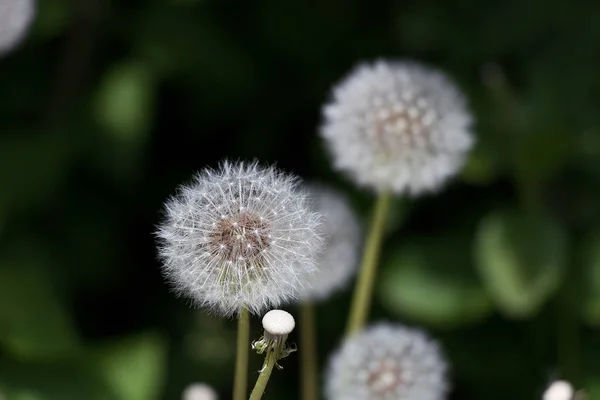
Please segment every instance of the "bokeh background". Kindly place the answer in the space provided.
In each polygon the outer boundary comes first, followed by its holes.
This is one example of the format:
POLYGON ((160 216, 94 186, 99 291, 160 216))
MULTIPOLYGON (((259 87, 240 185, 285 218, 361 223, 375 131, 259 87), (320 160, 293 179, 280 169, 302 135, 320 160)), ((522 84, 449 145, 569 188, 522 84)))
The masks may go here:
MULTIPOLYGON (((8 400, 59 400, 84 399, 135 400, 178 399, 184 387, 195 380, 212 384, 225 399, 231 395, 235 322, 212 317, 172 295, 162 280, 153 237, 163 201, 196 171, 226 158, 269 162, 305 178, 323 180, 347 194, 367 225, 373 197, 333 171, 317 133, 321 107, 331 87, 358 62, 382 57, 416 59, 447 71, 466 93, 475 116, 478 144, 462 174, 440 193, 416 199, 396 199, 389 222, 372 319, 398 321, 426 329, 442 343, 451 365, 452 399, 536 399, 552 379, 565 376, 595 399, 600 398, 600 117, 600 2, 587 1, 526 1, 426 0, 422 1, 308 0, 240 2, 207 0, 81 1, 43 0, 25 42, 0 60, 0 390, 8 400)), ((320 361, 323 365, 342 335, 351 290, 344 291, 318 307, 320 361)), ((291 355, 271 379, 266 399, 298 399, 297 355, 291 355)), ((261 364, 260 356, 251 354, 251 382, 261 364)), ((260 320, 254 319, 252 336, 260 336, 260 320)))

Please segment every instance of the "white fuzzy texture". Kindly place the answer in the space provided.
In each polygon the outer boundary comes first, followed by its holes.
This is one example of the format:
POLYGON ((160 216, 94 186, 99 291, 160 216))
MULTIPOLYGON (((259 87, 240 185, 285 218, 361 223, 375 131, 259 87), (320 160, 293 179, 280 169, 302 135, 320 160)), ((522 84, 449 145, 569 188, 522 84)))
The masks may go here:
POLYGON ((399 62, 378 61, 372 64, 359 65, 333 89, 332 99, 323 109, 324 118, 321 133, 333 157, 334 166, 348 175, 359 185, 373 189, 378 192, 389 191, 414 195, 437 190, 452 176, 460 170, 474 141, 471 131, 472 118, 466 106, 465 98, 454 84, 442 73, 414 62, 403 61, 399 62))
POLYGON ((0 0, 0 55, 10 51, 21 42, 25 35, 34 18, 36 5, 34 0, 0 0))
POLYGON ((202 383, 195 383, 188 386, 183 392, 182 396, 182 400, 218 400, 218 396, 215 390, 210 386, 206 384, 202 383))
POLYGON ((446 364, 437 343, 428 338, 423 332, 402 326, 380 323, 358 333, 346 340, 330 360, 326 386, 326 392, 328 400, 440 400, 446 397, 448 386, 446 379, 446 364))
POLYGON ((574 390, 570 383, 565 381, 555 381, 550 385, 546 391, 543 396, 543 400, 572 400, 574 395, 574 390))
POLYGON ((304 301, 318 301, 326 299, 337 291, 347 286, 352 276, 356 273, 361 245, 361 231, 358 219, 349 202, 338 192, 326 186, 314 183, 307 186, 311 197, 313 208, 322 215, 321 233, 324 239, 324 245, 319 255, 317 263, 318 271, 306 277, 306 283, 300 293, 299 300, 304 301))
POLYGON ((295 320, 291 314, 283 310, 271 310, 265 314, 262 320, 262 324, 265 331, 272 335, 280 336, 289 335, 293 330, 295 326, 295 320))
POLYGON ((298 180, 273 168, 262 168, 255 163, 249 164, 223 162, 218 170, 207 169, 200 173, 191 184, 181 186, 177 195, 167 202, 165 208, 166 217, 156 233, 160 241, 159 253, 164 265, 163 272, 178 294, 190 297, 196 306, 205 307, 224 316, 236 315, 244 306, 257 315, 295 297, 303 284, 301 278, 315 270, 315 259, 321 245, 321 239, 318 228, 320 216, 310 208, 306 193, 298 187, 298 180))

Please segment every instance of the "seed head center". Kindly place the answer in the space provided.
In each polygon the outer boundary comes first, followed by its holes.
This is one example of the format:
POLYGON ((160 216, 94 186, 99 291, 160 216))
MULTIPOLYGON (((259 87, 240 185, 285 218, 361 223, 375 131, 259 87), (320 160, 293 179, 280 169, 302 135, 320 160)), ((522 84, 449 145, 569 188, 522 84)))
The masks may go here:
POLYGON ((257 215, 253 213, 245 211, 241 211, 236 214, 224 218, 218 223, 209 236, 210 240, 210 244, 213 252, 218 254, 226 261, 234 262, 241 259, 251 261, 255 260, 266 249, 270 246, 268 228, 268 224, 257 215))
POLYGON ((384 360, 377 367, 370 372, 367 378, 367 385, 371 388, 372 392, 380 396, 385 396, 393 394, 401 383, 401 374, 397 363, 391 360, 384 360))

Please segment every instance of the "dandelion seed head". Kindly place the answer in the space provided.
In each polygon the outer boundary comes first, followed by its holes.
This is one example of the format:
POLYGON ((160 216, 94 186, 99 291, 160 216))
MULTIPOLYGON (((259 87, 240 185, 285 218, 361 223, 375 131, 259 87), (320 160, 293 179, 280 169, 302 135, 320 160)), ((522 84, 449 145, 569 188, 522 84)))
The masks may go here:
POLYGON ((315 182, 305 186, 310 193, 313 209, 322 215, 322 222, 320 227, 324 243, 317 259, 317 272, 306 276, 304 285, 299 296, 299 301, 317 301, 326 299, 337 291, 347 286, 352 276, 356 273, 361 245, 361 231, 358 219, 350 204, 342 194, 327 186, 315 182))
POLYGON ((20 43, 25 36, 34 18, 36 6, 35 0, 0 0, 0 56, 10 51, 20 43))
POLYGON ((204 383, 193 383, 186 387, 182 395, 182 400, 218 400, 218 396, 215 390, 210 386, 204 383))
POLYGON ((358 184, 379 191, 390 191, 415 195, 439 189, 448 179, 459 171, 474 141, 471 131, 472 118, 466 106, 465 98, 455 85, 442 73, 414 62, 405 61, 391 62, 381 60, 374 63, 359 65, 333 89, 332 98, 323 110, 324 120, 321 129, 321 134, 330 150, 335 168, 347 174, 358 184))
POLYGON ((560 380, 554 382, 548 387, 543 396, 543 400, 572 400, 574 395, 574 390, 572 386, 569 382, 560 380))
POLYGON ((345 340, 342 346, 330 359, 326 385, 327 396, 331 400, 438 400, 444 399, 448 389, 446 378, 447 367, 438 345, 421 331, 403 326, 381 323, 367 328, 345 340))
POLYGON ((295 298, 302 285, 301 277, 315 270, 315 257, 321 245, 321 237, 318 229, 320 216, 310 208, 306 193, 299 187, 297 179, 271 168, 262 168, 255 163, 251 164, 224 162, 218 170, 203 170, 191 184, 181 186, 177 195, 165 204, 165 219, 158 227, 159 254, 163 262, 163 273, 178 294, 190 297, 195 305, 208 308, 221 315, 228 316, 236 314, 244 307, 257 314, 264 310, 295 298))
POLYGON ((285 311, 276 309, 270 311, 265 314, 262 320, 262 324, 265 331, 272 335, 279 335, 277 336, 289 335, 293 330, 295 326, 295 321, 292 315, 285 311))

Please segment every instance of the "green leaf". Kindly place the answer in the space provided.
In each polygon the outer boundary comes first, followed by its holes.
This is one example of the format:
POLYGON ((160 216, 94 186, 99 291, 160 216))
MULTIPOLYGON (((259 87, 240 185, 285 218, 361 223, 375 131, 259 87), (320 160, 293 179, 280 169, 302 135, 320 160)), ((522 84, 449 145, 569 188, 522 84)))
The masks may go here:
POLYGON ((484 318, 492 312, 491 302, 483 288, 479 283, 470 258, 470 242, 469 237, 448 236, 432 238, 428 237, 419 238, 396 249, 384 265, 379 284, 379 293, 382 304, 390 311, 404 317, 409 317, 421 323, 442 327, 454 327, 471 324, 484 318))
POLYGON ((115 343, 109 344, 93 352, 92 357, 94 364, 114 392, 123 400, 150 400, 160 398, 166 372, 166 344, 160 336, 149 333, 123 339, 115 343))
POLYGON ((584 294, 583 316, 586 322, 591 325, 596 327, 600 327, 600 232, 595 232, 585 241, 583 259, 584 266, 583 273, 585 289, 584 294))
POLYGON ((21 360, 44 360, 71 357, 80 350, 80 341, 70 317, 52 287, 51 282, 45 274, 42 261, 37 259, 32 255, 17 254, 10 256, 5 255, 0 261, 0 346, 8 353, 21 360))
POLYGON ((101 83, 100 88, 95 99, 95 112, 97 120, 119 141, 128 144, 138 143, 146 137, 150 128, 155 97, 153 76, 143 63, 135 61, 127 61, 114 65, 108 72, 101 83))
POLYGON ((7 400, 73 400, 77 399, 96 400, 119 400, 110 390, 100 377, 94 374, 92 370, 86 367, 82 359, 75 359, 68 362, 36 363, 20 363, 6 360, 0 363, 0 389, 5 395, 7 400))
POLYGON ((479 272, 492 298, 503 313, 514 318, 526 318, 536 314, 547 299, 555 292, 563 276, 565 265, 566 237, 561 228, 545 215, 537 213, 525 213, 521 211, 495 211, 481 222, 477 234, 475 246, 475 258, 479 272))

